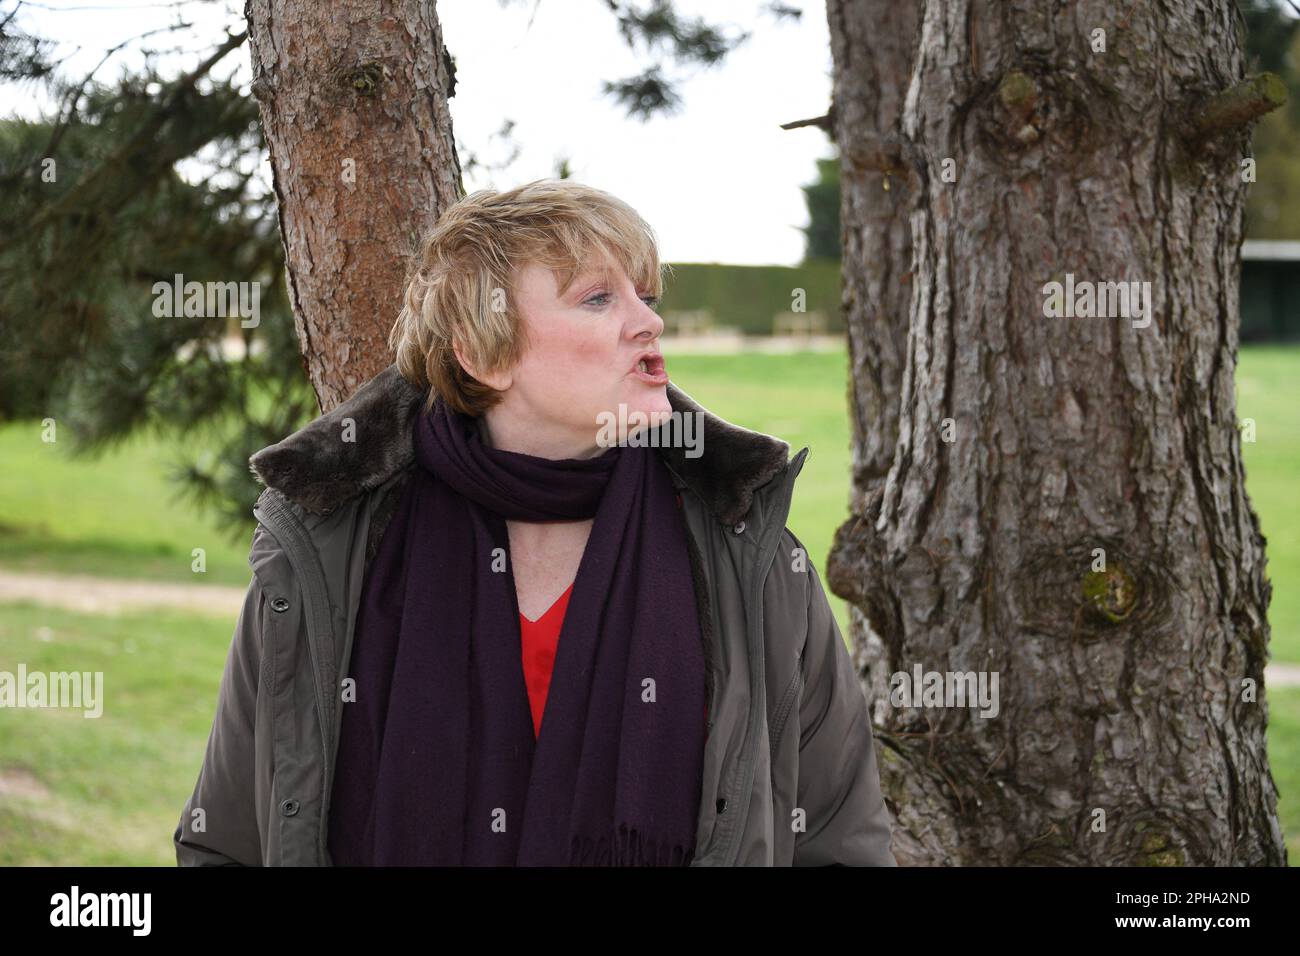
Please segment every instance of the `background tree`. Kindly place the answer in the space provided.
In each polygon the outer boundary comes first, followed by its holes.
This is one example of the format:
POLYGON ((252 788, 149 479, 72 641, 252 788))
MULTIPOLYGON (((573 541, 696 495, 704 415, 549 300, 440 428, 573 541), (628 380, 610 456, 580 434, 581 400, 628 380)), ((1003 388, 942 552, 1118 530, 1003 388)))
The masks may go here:
POLYGON ((464 195, 447 100, 454 92, 454 68, 444 46, 433 3, 423 0, 400 0, 377 10, 371 0, 344 0, 326 5, 309 0, 249 0, 247 7, 256 95, 270 152, 292 304, 305 366, 323 411, 333 408, 392 361, 386 338, 399 308, 409 256, 443 210, 464 195))
MULTIPOLYGON (((1246 207, 1246 234, 1252 239, 1300 240, 1300 156, 1300 96, 1292 96, 1285 108, 1274 111, 1260 121, 1253 140, 1253 154, 1257 162, 1256 181, 1251 185, 1246 207)), ((1274 72, 1280 76, 1289 89, 1295 90, 1300 82, 1300 6, 1290 0, 1243 0, 1241 6, 1246 24, 1250 69, 1274 72)))
MULTIPOLYGON (((1233 382, 1237 356, 1238 270, 1251 122, 1284 98, 1276 77, 1246 81, 1240 14, 1224 0, 1117 6, 1096 0, 1048 8, 1032 1, 926 0, 898 146, 883 143, 883 163, 906 171, 914 265, 896 447, 883 481, 855 474, 863 503, 839 533, 830 578, 834 591, 859 606, 879 639, 866 662, 881 731, 881 769, 902 862, 917 864, 1051 864, 1254 865, 1286 862, 1264 739, 1263 673, 1269 638, 1263 539, 1245 491, 1233 382), (1002 677, 998 718, 982 719, 973 709, 890 706, 890 674, 926 670, 996 672, 1002 677), (1144 329, 1125 318, 1046 318, 1044 287, 1069 273, 1081 280, 1150 282, 1153 317, 1144 329)), ((872 264, 846 239, 846 286, 872 264)), ((846 237, 861 222, 845 198, 846 237)), ((856 174, 846 151, 844 182, 856 174)))
POLYGON ((146 68, 105 84, 94 74, 66 79, 50 59, 52 43, 15 28, 14 8, 0 18, 0 80, 44 87, 59 108, 47 121, 0 121, 0 326, 0 418, 53 416, 82 453, 94 452, 149 426, 195 439, 174 462, 180 489, 217 510, 234 532, 244 534, 257 487, 246 466, 248 452, 275 440, 308 417, 314 403, 303 378, 283 290, 283 265, 273 200, 253 175, 264 152, 254 103, 234 83, 213 73, 243 41, 242 33, 224 36, 190 71, 166 77, 152 61, 152 44, 186 24, 134 38, 146 55, 146 68), (176 274, 200 281, 239 279, 261 287, 260 322, 242 329, 237 318, 154 314, 154 283, 172 283, 176 274), (245 357, 231 362, 220 349, 233 324, 244 338, 245 357), (178 164, 202 154, 203 178, 180 176, 178 164))
POLYGON ((803 228, 806 239, 805 261, 816 259, 840 260, 841 255, 840 198, 839 163, 836 158, 817 159, 817 178, 810 184, 802 187, 809 214, 809 225, 803 228))

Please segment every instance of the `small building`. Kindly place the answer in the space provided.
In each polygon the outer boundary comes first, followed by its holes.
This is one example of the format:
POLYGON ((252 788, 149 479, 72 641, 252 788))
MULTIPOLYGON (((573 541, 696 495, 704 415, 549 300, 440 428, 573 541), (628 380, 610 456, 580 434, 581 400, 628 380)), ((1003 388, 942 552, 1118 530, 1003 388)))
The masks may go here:
POLYGON ((1300 341, 1300 241, 1244 240, 1241 253, 1240 310, 1241 323, 1239 340, 1243 342, 1300 341))

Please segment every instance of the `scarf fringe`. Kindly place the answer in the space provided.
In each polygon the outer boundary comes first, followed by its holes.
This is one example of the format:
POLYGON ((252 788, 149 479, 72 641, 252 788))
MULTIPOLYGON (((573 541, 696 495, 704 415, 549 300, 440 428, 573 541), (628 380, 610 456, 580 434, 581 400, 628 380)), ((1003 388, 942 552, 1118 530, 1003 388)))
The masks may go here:
POLYGON ((570 855, 570 865, 583 866, 686 866, 693 857, 694 847, 685 847, 677 843, 646 836, 636 829, 620 823, 614 837, 602 836, 598 838, 576 835, 571 842, 570 855))

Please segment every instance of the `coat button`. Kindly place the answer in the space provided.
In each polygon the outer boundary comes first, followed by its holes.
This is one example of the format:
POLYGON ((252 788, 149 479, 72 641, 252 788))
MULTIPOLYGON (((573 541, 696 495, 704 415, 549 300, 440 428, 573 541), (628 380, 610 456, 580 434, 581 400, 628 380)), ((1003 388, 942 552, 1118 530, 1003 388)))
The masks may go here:
POLYGON ((727 807, 727 802, 725 798, 718 798, 715 804, 717 813, 724 813, 727 807))
POLYGON ((296 815, 299 809, 299 802, 292 798, 287 798, 280 803, 279 808, 282 815, 287 817, 296 815))
POLYGON ((289 604, 288 600, 281 596, 277 596, 272 599, 270 603, 273 610, 277 612, 284 612, 289 608, 289 604))
POLYGON ((738 535, 743 533, 746 527, 746 523, 743 520, 733 527, 734 533, 738 535))

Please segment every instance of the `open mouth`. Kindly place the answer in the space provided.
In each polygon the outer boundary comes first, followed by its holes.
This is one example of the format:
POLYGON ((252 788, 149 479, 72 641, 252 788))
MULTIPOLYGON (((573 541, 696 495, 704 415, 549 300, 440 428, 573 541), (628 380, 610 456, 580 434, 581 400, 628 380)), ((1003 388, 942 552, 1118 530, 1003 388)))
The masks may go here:
POLYGON ((655 353, 645 353, 640 358, 632 371, 635 376, 647 384, 654 385, 663 385, 668 383, 669 379, 662 355, 655 353))

